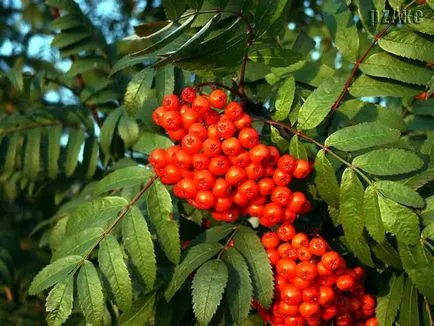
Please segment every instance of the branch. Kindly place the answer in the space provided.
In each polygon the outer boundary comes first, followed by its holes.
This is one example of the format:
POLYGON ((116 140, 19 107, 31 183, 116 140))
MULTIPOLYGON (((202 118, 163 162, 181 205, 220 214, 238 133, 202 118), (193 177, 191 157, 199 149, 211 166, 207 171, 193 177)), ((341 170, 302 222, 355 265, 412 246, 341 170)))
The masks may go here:
POLYGON ((239 81, 238 85, 239 93, 245 96, 245 75, 248 58, 249 52, 248 54, 249 49, 253 42, 253 30, 252 26, 248 20, 246 16, 245 16, 240 13, 239 16, 243 21, 246 25, 247 29, 247 35, 248 35, 246 52, 244 56, 243 55, 242 63, 240 71, 239 81))
POLYGON ((206 86, 216 86, 227 90, 233 94, 234 95, 241 97, 243 97, 243 94, 240 93, 239 90, 233 88, 225 85, 221 83, 212 81, 210 82, 205 82, 197 84, 195 86, 196 91, 197 91, 201 90, 199 89, 206 86))
POLYGON ((77 124, 65 123, 61 121, 55 121, 51 122, 38 124, 37 123, 33 124, 30 124, 13 128, 3 129, 0 133, 0 135, 5 135, 24 130, 28 130, 38 128, 42 128, 60 125, 70 128, 78 129, 79 125, 77 124))
MULTIPOLYGON (((369 53, 372 49, 377 43, 395 23, 395 20, 392 20, 385 28, 375 35, 373 42, 369 46, 363 53, 356 61, 350 75, 347 79, 344 85, 343 89, 335 103, 333 104, 332 109, 334 111, 338 109, 341 104, 359 69, 360 65, 366 58, 369 53)), ((401 10, 404 11, 414 3, 417 1, 415 0, 412 1, 401 10)))

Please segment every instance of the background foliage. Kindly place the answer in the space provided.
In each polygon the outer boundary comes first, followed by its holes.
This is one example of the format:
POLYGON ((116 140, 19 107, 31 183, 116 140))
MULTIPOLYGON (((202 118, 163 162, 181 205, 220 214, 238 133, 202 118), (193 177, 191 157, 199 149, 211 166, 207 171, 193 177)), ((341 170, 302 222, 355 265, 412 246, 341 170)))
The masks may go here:
POLYGON ((368 270, 368 288, 378 295, 377 317, 382 325, 432 325, 431 305, 434 301, 434 192, 434 98, 430 98, 434 85, 434 1, 410 2, 398 0, 336 1, 181 0, 112 2, 59 0, 17 2, 2 0, 0 10, 0 194, 0 319, 6 325, 115 324, 190 325, 196 323, 218 325, 258 325, 262 324, 248 305, 253 294, 264 306, 269 306, 273 295, 271 270, 257 234, 246 221, 237 225, 214 225, 206 231, 200 226, 207 213, 194 210, 173 197, 147 167, 147 156, 153 148, 170 146, 172 142, 153 125, 150 115, 166 93, 179 92, 185 85, 219 83, 233 89, 256 119, 264 141, 275 144, 283 151, 315 162, 315 173, 306 184, 296 185, 313 199, 313 212, 298 219, 297 230, 322 234, 353 263, 363 264, 368 270), (406 18, 422 14, 419 23, 393 15, 396 8, 406 9, 406 18), (224 247, 234 238, 235 248, 224 247))

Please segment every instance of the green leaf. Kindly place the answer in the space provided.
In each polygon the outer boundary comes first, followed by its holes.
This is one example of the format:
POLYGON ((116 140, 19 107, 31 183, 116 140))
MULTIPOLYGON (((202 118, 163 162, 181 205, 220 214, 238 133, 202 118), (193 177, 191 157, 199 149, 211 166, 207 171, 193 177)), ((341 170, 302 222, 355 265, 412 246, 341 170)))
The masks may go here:
MULTIPOLYGON (((153 58, 149 55, 144 55, 138 56, 130 55, 126 55, 117 61, 111 70, 109 76, 110 77, 117 72, 138 64, 144 63, 148 61, 153 58)), ((151 63, 148 62, 148 67, 151 63)))
POLYGON ((165 187, 159 181, 155 181, 148 191, 147 202, 148 213, 151 221, 155 228, 160 245, 167 257, 172 263, 177 264, 179 263, 181 252, 178 224, 173 218, 173 208, 171 198, 169 193, 165 187))
POLYGON ((268 66, 275 67, 284 67, 291 66, 305 62, 303 56, 299 53, 292 50, 287 49, 273 48, 263 48, 265 49, 260 49, 249 54, 249 59, 254 62, 259 63, 263 63, 268 66))
POLYGON ((355 62, 356 60, 359 48, 359 37, 358 32, 356 26, 353 22, 353 18, 350 10, 346 10, 342 12, 333 15, 336 25, 335 43, 337 48, 342 54, 344 58, 351 62, 355 62))
POLYGON ((328 205, 338 208, 339 206, 339 187, 338 182, 336 178, 335 172, 330 162, 327 158, 324 150, 320 150, 317 154, 315 161, 315 184, 317 188, 318 192, 322 199, 326 201, 328 205))
POLYGON ((279 121, 285 120, 288 116, 291 109, 292 103, 294 99, 295 89, 295 81, 293 76, 289 76, 283 83, 280 87, 277 93, 277 96, 275 104, 276 108, 276 112, 273 115, 273 119, 279 121))
POLYGON ((81 41, 82 41, 90 36, 90 33, 84 30, 80 30, 82 31, 74 32, 63 32, 59 34, 56 35, 51 43, 51 46, 54 47, 62 48, 73 45, 81 41))
POLYGON ((185 0, 163 0, 164 11, 165 11, 167 17, 171 20, 177 20, 181 15, 184 11, 185 7, 185 0))
POLYGON ((376 317, 380 325, 392 325, 394 320, 397 315, 403 293, 404 281, 403 275, 393 274, 390 279, 389 282, 388 292, 378 297, 377 298, 376 317))
POLYGON ((159 103, 162 103, 164 96, 168 94, 173 94, 174 90, 175 83, 174 68, 172 65, 168 65, 156 68, 155 83, 155 87, 157 99, 159 103))
POLYGON ((66 176, 71 176, 74 172, 78 162, 78 158, 80 150, 85 138, 85 134, 83 129, 79 129, 75 130, 71 130, 70 132, 68 141, 66 149, 66 156, 64 166, 66 176))
POLYGON ((234 238, 235 248, 240 251, 240 252, 246 260, 251 274, 256 297, 261 304, 266 308, 271 306, 274 290, 273 289, 273 275, 269 260, 264 248, 261 244, 260 240, 254 231, 246 227, 240 227, 239 231, 234 238))
POLYGON ((418 193, 402 183, 391 181, 386 180, 376 181, 375 185, 379 192, 386 197, 395 201, 401 204, 412 207, 420 208, 424 207, 425 204, 423 199, 418 193))
POLYGON ((89 228, 85 229, 81 232, 70 236, 63 239, 58 248, 56 248, 54 252, 52 257, 52 261, 55 261, 61 258, 66 256, 77 255, 84 257, 89 251, 92 248, 96 245, 103 234, 105 230, 97 226, 96 228, 89 228))
POLYGON ((325 81, 315 90, 311 94, 304 103, 299 111, 298 124, 298 129, 312 129, 318 126, 324 119, 327 116, 342 90, 344 84, 343 79, 334 78, 334 79, 325 81))
POLYGON ((386 51, 399 56, 416 60, 434 62, 434 44, 431 40, 424 36, 413 32, 408 30, 394 30, 385 35, 384 37, 379 40, 379 46, 386 51))
POLYGON ((135 206, 132 206, 122 222, 122 228, 123 242, 128 253, 131 259, 144 281, 148 289, 153 289, 155 282, 157 269, 153 241, 145 219, 139 209, 135 206))
POLYGON ((119 121, 118 128, 118 132, 123 141, 126 148, 129 148, 133 146, 136 142, 139 136, 139 134, 140 130, 135 118, 132 117, 127 115, 122 115, 122 116, 119 121))
POLYGON ((288 148, 289 145, 287 140, 281 136, 278 129, 272 126, 271 127, 271 140, 275 146, 277 146, 281 152, 286 152, 288 148))
POLYGON ((434 223, 429 224, 426 228, 424 228, 421 234, 421 237, 424 238, 429 238, 434 240, 434 223))
POLYGON ((407 83, 421 85, 426 85, 432 77, 432 70, 417 65, 408 61, 387 53, 388 52, 379 52, 368 57, 360 66, 361 71, 370 76, 389 78, 407 83))
POLYGON ((192 282, 192 289, 193 309, 196 317, 200 324, 207 325, 209 324, 219 305, 222 299, 224 291, 226 287, 228 279, 228 268, 222 260, 210 260, 200 267, 197 271, 192 282))
POLYGON ((8 138, 8 145, 5 160, 3 164, 3 167, 0 180, 4 180, 7 179, 13 172, 15 167, 16 161, 17 152, 18 152, 20 144, 20 134, 16 133, 9 137, 8 138))
POLYGON ((87 322, 91 323, 94 325, 100 325, 103 316, 104 306, 104 298, 102 286, 97 270, 91 262, 86 260, 80 270, 77 277, 77 290, 80 307, 83 312, 87 322))
POLYGON ((71 272, 75 269, 77 265, 82 259, 82 257, 76 255, 62 258, 48 265, 41 270, 34 278, 29 288, 29 294, 34 295, 56 284, 65 280, 71 272))
POLYGON ((367 242, 365 237, 362 235, 361 237, 357 238, 353 238, 350 236, 345 236, 346 243, 351 252, 363 263, 368 266, 373 267, 375 266, 371 256, 370 248, 367 242))
POLYGON ((403 294, 399 311, 399 325, 403 326, 407 326, 420 325, 419 320, 418 295, 417 289, 410 279, 407 279, 404 286, 403 294))
POLYGON ((308 158, 306 149, 302 142, 300 142, 299 137, 296 135, 291 138, 289 148, 289 153, 293 156, 298 159, 302 159, 307 160, 308 158))
POLYGON ((371 236, 376 242, 381 243, 385 240, 385 230, 384 225, 382 221, 379 207, 378 202, 378 196, 376 191, 373 186, 368 186, 365 191, 364 195, 363 210, 363 215, 366 229, 371 236))
POLYGON ((169 284, 164 294, 167 301, 170 301, 174 295, 181 287, 184 283, 188 276, 200 266, 213 257, 221 250, 224 249, 222 245, 216 242, 207 242, 195 246, 190 248, 187 253, 183 260, 175 269, 169 284))
POLYGON ((47 161, 47 173, 49 178, 52 179, 56 178, 58 173, 58 162, 60 155, 60 141, 62 133, 62 129, 61 125, 51 126, 46 135, 47 147, 46 153, 47 161))
POLYGON ((420 242, 417 242, 415 246, 407 245, 398 241, 398 248, 402 263, 404 268, 412 282, 416 285, 420 293, 427 297, 428 301, 432 304, 434 303, 434 285, 432 281, 434 278, 434 270, 433 268, 434 260, 430 253, 426 250, 420 242))
POLYGON ((67 222, 69 217, 62 217, 52 228, 49 237, 49 245, 51 249, 51 250, 55 250, 59 246, 65 235, 67 222))
POLYGON ((251 301, 253 294, 253 288, 247 263, 246 262, 241 254, 235 248, 230 248, 224 252, 222 258, 228 266, 229 272, 229 279, 226 292, 229 308, 233 317, 236 322, 240 322, 244 320, 248 317, 250 309, 250 305, 246 303, 251 301))
POLYGON ((415 96, 421 92, 421 89, 413 86, 407 85, 394 81, 387 81, 380 79, 373 78, 365 75, 362 75, 355 80, 352 85, 349 89, 350 94, 355 97, 382 97, 386 96, 399 97, 411 97, 415 96))
POLYGON ((364 224, 362 212, 363 206, 364 188, 356 174, 351 168, 347 168, 343 173, 341 182, 340 191, 339 221, 342 225, 346 238, 357 239, 363 235, 364 224))
POLYGON ((401 9, 401 7, 405 1, 406 0, 388 0, 389 3, 392 8, 392 9, 397 10, 401 9))
POLYGON ((168 138, 159 134, 145 131, 141 133, 141 135, 137 143, 133 147, 134 150, 144 153, 149 155, 155 148, 161 148, 165 149, 173 145, 172 141, 168 138))
POLYGON ((386 231, 390 232, 396 236, 399 241, 408 244, 415 244, 419 239, 419 223, 417 215, 411 210, 395 202, 380 195, 378 199, 381 215, 386 231))
POLYGON ((233 231, 237 228, 233 225, 226 223, 224 224, 218 225, 210 228, 200 234, 195 238, 191 241, 190 246, 192 246, 200 243, 209 242, 217 242, 223 239, 227 236, 233 231))
POLYGON ((128 84, 126 91, 125 90, 124 103, 126 112, 130 115, 134 115, 137 111, 143 104, 148 97, 149 97, 153 79, 154 77, 154 71, 149 68, 145 68, 136 74, 128 84))
POLYGON ((68 71, 67 74, 71 76, 75 76, 79 74, 82 74, 89 71, 94 70, 105 71, 105 72, 109 71, 110 67, 108 63, 103 59, 99 57, 88 57, 84 58, 81 58, 77 59, 72 63, 71 67, 68 71))
POLYGON ((402 265, 400 257, 396 249, 386 240, 381 243, 377 243, 371 246, 371 250, 372 250, 376 257, 386 264, 397 269, 402 269, 402 265))
POLYGON ((408 23, 409 27, 416 31, 430 35, 434 35, 434 12, 432 8, 430 8, 426 5, 420 5, 412 9, 413 13, 413 23, 409 24, 408 23))
POLYGON ((83 230, 94 227, 99 227, 106 229, 115 219, 121 210, 128 204, 127 200, 121 197, 106 197, 100 198, 82 204, 75 209, 74 210, 67 222, 66 231, 67 235, 75 234, 83 230))
POLYGON ((402 174, 414 171, 420 169, 424 164, 421 158, 414 153, 401 149, 381 149, 377 150, 374 150, 356 157, 353 161, 353 165, 369 173, 382 176, 402 174))
POLYGON ((53 287, 48 296, 46 300, 47 321, 48 325, 53 326, 59 326, 63 324, 68 318, 72 311, 74 298, 73 293, 74 280, 72 275, 62 282, 58 283, 53 287))
POLYGON ((76 27, 83 26, 82 15, 70 14, 58 18, 50 22, 49 25, 50 29, 54 30, 58 29, 65 30, 70 29, 76 27))
POLYGON ((122 108, 119 107, 110 113, 105 120, 103 125, 101 129, 100 140, 101 148, 104 154, 110 157, 111 150, 111 145, 115 130, 122 113, 122 108))
POLYGON ((86 139, 85 144, 83 158, 83 164, 86 168, 86 175, 88 179, 92 178, 94 175, 96 171, 97 167, 99 150, 99 143, 97 138, 95 137, 90 137, 86 139))
POLYGON ((135 326, 140 325, 147 324, 153 316, 155 309, 155 304, 156 298, 155 293, 151 293, 141 298, 134 302, 129 312, 127 312, 121 315, 120 320, 120 326, 135 326))
POLYGON ((107 235, 103 241, 100 244, 98 255, 98 263, 109 284, 116 301, 122 311, 127 311, 131 308, 132 300, 132 285, 129 273, 123 258, 123 254, 120 246, 115 237, 111 235, 107 235))
POLYGON ((325 145, 334 147, 339 150, 346 151, 355 151, 367 148, 391 143, 398 140, 400 136, 400 132, 398 130, 390 128, 378 122, 368 122, 366 123, 362 123, 344 128, 337 131, 330 135, 325 141, 325 145))
POLYGON ((34 128, 29 131, 26 138, 26 142, 23 161, 24 165, 23 170, 24 175, 31 180, 36 181, 40 167, 40 157, 41 135, 41 128, 34 128))
POLYGON ((287 0, 272 0, 268 1, 261 1, 256 8, 255 15, 254 14, 255 20, 255 29, 256 37, 259 37, 266 33, 269 28, 279 19, 284 11, 285 7, 287 4, 287 0))
POLYGON ((94 197, 102 194, 116 189, 125 188, 129 188, 138 186, 150 180, 151 175, 151 171, 146 167, 134 166, 130 166, 124 168, 118 169, 109 174, 95 184, 92 188, 88 189, 81 194, 85 195, 91 193, 94 197))

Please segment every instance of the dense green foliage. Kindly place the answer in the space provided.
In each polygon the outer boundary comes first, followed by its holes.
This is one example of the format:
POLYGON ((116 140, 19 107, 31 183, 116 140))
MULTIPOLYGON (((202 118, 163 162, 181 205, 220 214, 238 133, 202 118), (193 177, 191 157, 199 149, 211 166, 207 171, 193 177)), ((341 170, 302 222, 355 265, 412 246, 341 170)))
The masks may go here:
POLYGON ((198 211, 171 195, 170 188, 156 180, 146 158, 153 149, 173 144, 152 122, 151 115, 165 94, 179 93, 184 86, 203 83, 203 92, 209 91, 209 83, 224 84, 256 119, 255 126, 261 133, 263 142, 276 145, 283 152, 315 162, 314 174, 304 183, 295 184, 312 198, 313 210, 296 221, 297 230, 322 235, 352 263, 366 266, 368 273, 367 289, 378 295, 377 317, 381 326, 429 325, 433 322, 431 307, 434 303, 434 103, 434 2, 391 0, 316 1, 260 0, 169 0, 143 6, 129 1, 117 6, 118 15, 100 17, 91 10, 94 2, 66 0, 24 1, 20 7, 9 6, 7 1, 0 2, 0 43, 11 43, 14 50, 0 56, 0 320, 3 325, 86 325, 192 325, 196 323, 216 325, 262 325, 257 315, 248 308, 253 296, 267 308, 273 297, 273 278, 268 258, 258 239, 264 228, 255 228, 245 218, 235 225, 214 223, 207 212, 198 211), (49 59, 29 54, 33 35, 53 36, 49 59), (393 14, 392 8, 403 8, 408 16, 422 13, 422 21, 372 19, 372 12, 393 14), (133 35, 127 36, 131 22, 138 22, 133 35), (211 229, 200 227, 204 218, 211 220, 211 229), (232 238, 236 246, 226 248, 232 238), (192 241, 185 250, 185 240, 192 241))

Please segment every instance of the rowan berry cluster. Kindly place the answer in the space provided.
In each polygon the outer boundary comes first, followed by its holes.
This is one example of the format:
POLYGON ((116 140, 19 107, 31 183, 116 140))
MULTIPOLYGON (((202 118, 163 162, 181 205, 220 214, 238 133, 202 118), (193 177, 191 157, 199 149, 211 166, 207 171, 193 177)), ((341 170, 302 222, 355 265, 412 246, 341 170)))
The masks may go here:
POLYGON ((377 326, 378 322, 374 316, 375 312, 376 301, 374 297, 365 293, 363 282, 365 273, 362 267, 351 269, 346 266, 346 261, 337 252, 330 249, 327 242, 319 236, 310 239, 305 233, 296 233, 295 228, 289 224, 283 224, 274 232, 267 232, 262 237, 262 243, 268 254, 269 259, 275 270, 275 300, 269 312, 257 305, 258 312, 263 319, 275 326, 311 326, 328 324, 332 322, 337 326, 347 326, 351 325, 364 326, 377 326))
POLYGON ((176 144, 168 149, 156 149, 150 154, 149 161, 164 184, 173 185, 174 194, 178 197, 186 200, 197 209, 210 210, 215 220, 235 222, 241 214, 258 217, 262 225, 270 227, 282 221, 292 223, 298 214, 306 212, 310 209, 310 204, 303 192, 291 191, 289 184, 293 178, 302 179, 309 175, 311 168, 308 161, 285 155, 281 156, 278 149, 261 143, 258 132, 252 127, 252 119, 238 102, 227 103, 226 93, 219 89, 212 91, 209 96, 197 95, 193 88, 188 87, 183 90, 181 100, 174 94, 165 96, 162 105, 153 111, 153 122, 164 128, 168 135, 176 144))

